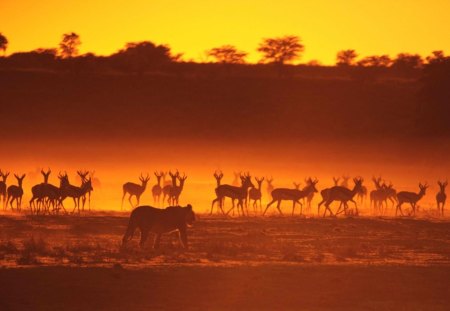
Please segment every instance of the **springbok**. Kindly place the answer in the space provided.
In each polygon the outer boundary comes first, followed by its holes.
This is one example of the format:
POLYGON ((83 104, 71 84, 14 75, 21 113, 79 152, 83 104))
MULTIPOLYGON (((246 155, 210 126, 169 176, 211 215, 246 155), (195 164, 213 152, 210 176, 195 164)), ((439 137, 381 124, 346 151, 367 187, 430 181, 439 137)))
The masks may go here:
POLYGON ((423 186, 420 182, 419 185, 419 192, 417 193, 405 191, 398 192, 397 195, 398 202, 395 215, 396 215, 396 217, 399 210, 401 214, 403 217, 403 213, 401 207, 403 203, 408 203, 410 204, 412 208, 412 213, 414 217, 415 215, 417 202, 426 194, 426 190, 429 186, 425 183, 423 186))
POLYGON ((184 176, 177 176, 178 182, 179 180, 179 185, 171 188, 170 191, 169 204, 174 205, 179 205, 179 198, 183 190, 186 179, 188 178, 184 172, 183 175, 184 176))
POLYGON ((18 185, 12 185, 7 188, 7 200, 6 205, 7 205, 9 201, 11 208, 12 211, 13 209, 13 201, 16 201, 16 207, 17 211, 21 211, 21 205, 23 194, 23 187, 22 189, 23 179, 24 179, 26 175, 24 174, 21 176, 14 174, 15 178, 17 179, 18 185))
POLYGON ((360 204, 363 205, 366 197, 367 195, 367 187, 363 186, 362 186, 360 192, 357 193, 357 197, 360 204))
POLYGON ((32 192, 32 197, 29 202, 31 212, 33 212, 33 208, 36 213, 40 212, 40 204, 44 208, 42 209, 47 210, 48 207, 45 201, 45 200, 48 196, 51 187, 48 186, 48 180, 51 173, 50 167, 46 173, 42 168, 41 171, 42 176, 43 174, 44 182, 33 186, 31 190, 32 192), (37 200, 37 203, 35 203, 35 200, 37 200))
MULTIPOLYGON (((310 192, 303 200, 304 204, 306 199, 306 208, 309 213, 311 210, 311 206, 313 198, 314 198, 315 192, 310 192)), ((305 182, 308 183, 308 182, 305 178, 305 182)))
POLYGON ((333 176, 334 187, 335 186, 339 186, 340 177, 335 177, 333 176))
POLYGON ((307 185, 301 190, 295 189, 281 188, 277 188, 273 190, 271 194, 272 196, 272 200, 267 206, 262 216, 264 216, 268 209, 273 203, 277 202, 277 209, 282 216, 282 213, 280 207, 282 200, 288 200, 293 202, 292 215, 294 215, 294 212, 296 203, 300 204, 301 208, 300 214, 302 214, 302 204, 299 200, 308 196, 312 192, 318 192, 315 186, 318 182, 317 178, 313 181, 310 177, 307 181, 307 185))
POLYGON ((235 186, 224 184, 219 186, 215 189, 216 197, 212 202, 212 210, 215 203, 218 203, 221 210, 224 215, 223 205, 223 201, 226 196, 232 199, 232 207, 226 212, 227 216, 235 207, 234 200, 239 200, 237 205, 239 214, 239 207, 241 207, 242 216, 244 213, 244 204, 243 206, 244 201, 247 197, 248 189, 254 186, 251 180, 251 176, 248 173, 240 176, 241 182, 241 186, 235 186))
POLYGON ((170 170, 169 173, 169 174, 171 178, 171 183, 164 186, 162 190, 163 194, 163 205, 167 197, 168 204, 170 204, 171 194, 171 189, 175 187, 177 187, 177 180, 179 176, 179 174, 178 170, 174 173, 173 174, 170 170))
POLYGON ((328 191, 322 191, 322 195, 323 199, 318 206, 318 213, 320 210, 320 206, 324 203, 325 209, 323 217, 325 217, 327 210, 331 216, 334 216, 329 206, 333 201, 339 201, 340 205, 336 213, 337 216, 340 213, 341 207, 344 206, 344 212, 346 212, 348 208, 348 201, 354 203, 356 208, 356 213, 358 216, 358 209, 357 204, 353 199, 356 194, 360 191, 362 186, 363 180, 362 178, 354 178, 354 188, 351 190, 345 187, 341 186, 336 186, 326 189, 328 191))
POLYGON ((9 172, 3 172, 1 169, 0 171, 0 175, 2 178, 2 180, 0 182, 0 197, 2 198, 3 208, 6 209, 7 188, 7 186, 6 181, 9 175, 9 172))
POLYGON ((256 183, 257 181, 258 186, 259 187, 255 188, 254 187, 249 190, 249 195, 250 203, 252 199, 253 201, 253 206, 254 212, 256 215, 258 205, 257 203, 259 200, 260 211, 262 211, 261 199, 262 197, 262 191, 261 191, 263 180, 264 182, 264 177, 261 178, 255 177, 256 183))
POLYGON ((218 188, 221 184, 221 181, 224 175, 223 175, 222 171, 218 170, 220 171, 215 171, 213 175, 216 181, 217 186, 218 188))
POLYGON ((267 182, 266 191, 269 196, 270 196, 273 190, 274 190, 273 179, 274 181, 273 177, 266 177, 266 184, 267 182))
MULTIPOLYGON (((87 177, 89 175, 89 171, 85 170, 86 171, 79 170, 81 171, 77 171, 77 175, 80 177, 81 181, 81 185, 87 181, 88 180, 87 177)), ((88 198, 88 202, 89 212, 90 210, 91 192, 93 191, 92 182, 92 175, 90 178, 91 182, 91 186, 92 190, 90 190, 87 192, 88 198)), ((86 199, 84 196, 83 201, 83 206, 82 208, 84 212, 84 207, 86 199)))
MULTIPOLYGON (((320 191, 320 192, 322 199, 322 200, 318 205, 318 215, 320 215, 320 209, 321 205, 325 202, 329 194, 331 188, 326 188, 320 191)), ((332 177, 335 188, 337 186, 339 186, 340 177, 332 177)), ((340 209, 342 205, 342 202, 339 207, 340 209)))
POLYGON ((444 208, 446 201, 446 196, 447 198, 445 191, 447 184, 448 186, 448 181, 443 182, 439 181, 438 180, 438 184, 440 188, 440 190, 436 195, 437 208, 440 215, 441 216, 443 217, 444 215, 444 208))
POLYGON ((146 188, 147 184, 150 179, 149 174, 145 177, 141 174, 139 178, 140 182, 141 180, 141 185, 135 183, 129 182, 125 183, 122 188, 123 188, 123 193, 122 200, 121 209, 123 209, 123 202, 126 195, 126 194, 130 194, 129 195, 128 201, 133 208, 133 204, 131 201, 132 196, 136 196, 137 202, 136 206, 140 205, 139 204, 141 195, 142 195, 146 188))
POLYGON ((372 180, 374 184, 376 190, 372 190, 369 195, 370 199, 370 204, 371 208, 373 206, 374 211, 375 215, 378 212, 376 211, 381 212, 383 201, 384 203, 385 197, 385 193, 381 184, 381 177, 376 178, 372 176, 372 180))
POLYGON ((161 171, 159 174, 156 170, 154 173, 154 174, 157 180, 157 182, 152 188, 152 194, 155 205, 157 203, 159 206, 161 194, 162 193, 161 180, 164 173, 161 171))
POLYGON ((83 206, 84 211, 84 206, 86 199, 86 195, 88 192, 93 190, 91 180, 90 178, 85 179, 80 187, 75 186, 70 184, 67 174, 59 176, 61 181, 61 185, 60 189, 61 193, 61 203, 66 197, 71 197, 74 202, 74 208, 72 212, 73 214, 77 208, 79 214, 80 212, 80 199, 82 200, 83 206))
POLYGON ((384 191, 384 196, 385 208, 386 210, 388 206, 388 202, 389 200, 392 204, 392 208, 396 205, 397 201, 397 193, 393 186, 392 182, 390 182, 389 185, 385 183, 384 182, 382 186, 384 191))
MULTIPOLYGON (((219 170, 219 171, 216 170, 213 175, 216 181, 216 188, 220 186, 221 185, 221 181, 224 175, 223 175, 222 171, 219 170)), ((210 215, 212 215, 213 211, 213 205, 211 208, 210 215)), ((222 205, 223 207, 223 203, 222 201, 222 205)))

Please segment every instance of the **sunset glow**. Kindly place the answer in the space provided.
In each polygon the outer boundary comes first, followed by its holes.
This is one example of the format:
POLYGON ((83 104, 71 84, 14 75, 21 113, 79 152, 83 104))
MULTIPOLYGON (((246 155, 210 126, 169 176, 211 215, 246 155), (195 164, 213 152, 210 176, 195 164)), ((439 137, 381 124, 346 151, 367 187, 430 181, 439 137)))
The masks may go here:
POLYGON ((418 53, 424 56, 435 50, 450 51, 448 20, 450 2, 445 0, 405 0, 393 1, 383 0, 372 2, 354 0, 342 1, 331 0, 305 1, 284 0, 275 2, 267 0, 252 0, 244 1, 232 0, 220 3, 206 0, 180 1, 154 0, 108 1, 106 6, 105 1, 70 0, 66 1, 46 0, 41 1, 19 0, 3 0, 0 5, 2 20, 0 31, 9 39, 8 54, 40 48, 57 47, 63 33, 73 31, 80 35, 82 40, 81 53, 91 52, 101 55, 108 55, 123 47, 126 42, 149 40, 157 43, 170 45, 175 53, 184 53, 184 60, 208 61, 204 50, 225 44, 231 44, 249 53, 248 61, 257 62, 261 56, 255 51, 262 38, 289 34, 301 36, 306 50, 300 62, 318 60, 324 64, 334 64, 337 51, 348 48, 355 49, 360 56, 387 54, 394 56, 401 52, 418 53))

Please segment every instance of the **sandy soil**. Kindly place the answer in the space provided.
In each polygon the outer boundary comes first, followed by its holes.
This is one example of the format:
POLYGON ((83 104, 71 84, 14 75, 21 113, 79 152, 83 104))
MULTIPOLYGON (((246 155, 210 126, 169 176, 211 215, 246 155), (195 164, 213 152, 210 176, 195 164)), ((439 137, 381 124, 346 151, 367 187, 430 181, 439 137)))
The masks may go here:
POLYGON ((190 231, 190 249, 182 250, 175 233, 164 236, 160 250, 151 250, 151 242, 143 251, 137 247, 139 233, 125 250, 120 248, 120 240, 127 224, 127 215, 118 213, 103 213, 82 217, 59 216, 35 217, 16 215, 0 216, 0 310, 48 310, 55 309, 78 310, 82 309, 111 310, 185 309, 200 310, 258 309, 359 310, 446 310, 450 301, 450 224, 448 220, 375 218, 368 217, 327 219, 292 217, 249 218, 245 219, 201 216, 190 231))

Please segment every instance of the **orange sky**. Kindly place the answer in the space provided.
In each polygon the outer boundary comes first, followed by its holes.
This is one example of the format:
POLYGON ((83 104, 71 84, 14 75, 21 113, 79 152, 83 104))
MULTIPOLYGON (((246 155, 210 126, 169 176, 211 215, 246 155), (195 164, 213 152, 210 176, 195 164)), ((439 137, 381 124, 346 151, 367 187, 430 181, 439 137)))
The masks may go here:
POLYGON ((255 50, 261 38, 289 34, 300 35, 306 48, 302 62, 317 59, 325 64, 333 64, 337 50, 352 48, 362 55, 381 54, 395 55, 400 52, 419 53, 426 56, 433 50, 441 49, 448 53, 450 49, 450 27, 449 22, 450 0, 381 0, 375 1, 353 0, 229 0, 225 1, 195 0, 186 1, 160 0, 97 1, 93 0, 1 0, 0 9, 2 16, 0 30, 10 41, 8 53, 57 46, 62 33, 72 31, 81 35, 83 52, 91 51, 97 54, 109 54, 121 48, 126 42, 146 40, 169 44, 175 52, 185 52, 185 59, 206 60, 204 50, 224 44, 232 44, 250 53, 248 60, 252 62, 259 60, 259 55, 255 50))

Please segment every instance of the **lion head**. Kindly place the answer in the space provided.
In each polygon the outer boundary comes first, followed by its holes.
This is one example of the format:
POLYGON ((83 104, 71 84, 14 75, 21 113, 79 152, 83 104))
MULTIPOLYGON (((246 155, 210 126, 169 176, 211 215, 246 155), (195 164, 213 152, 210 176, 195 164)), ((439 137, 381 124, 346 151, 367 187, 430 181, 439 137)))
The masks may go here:
POLYGON ((195 214, 192 208, 192 205, 189 204, 185 207, 182 208, 185 210, 185 219, 186 223, 188 226, 192 226, 193 223, 196 219, 195 214))

